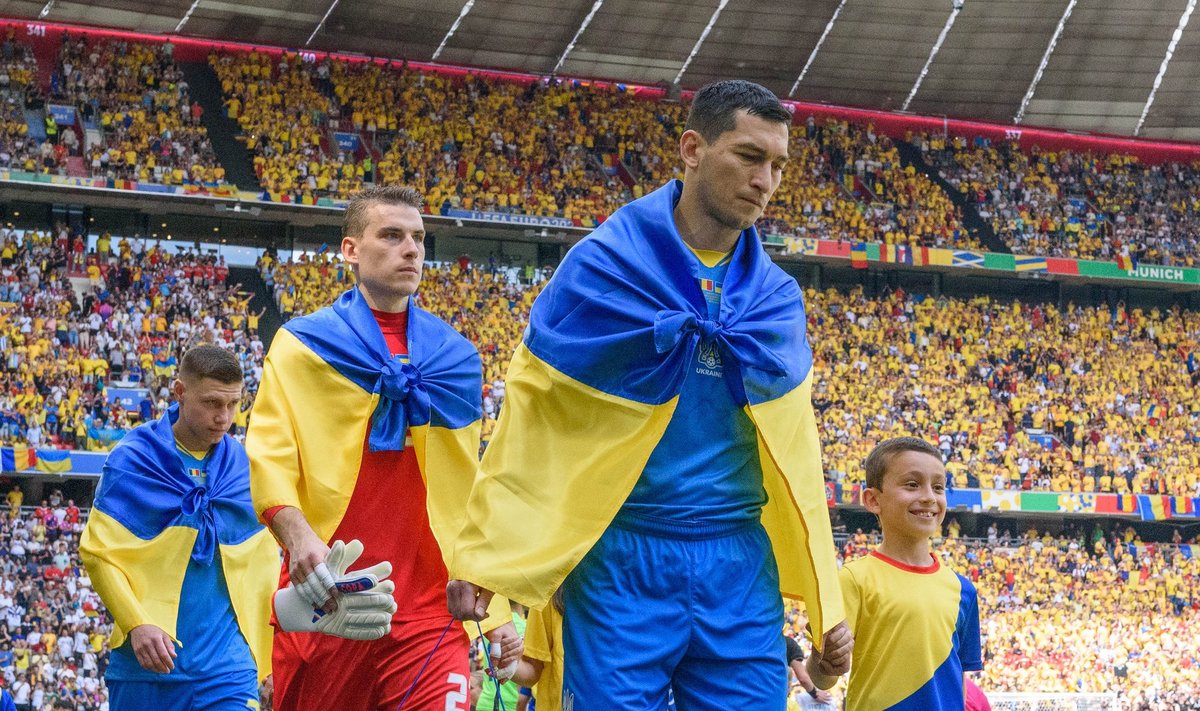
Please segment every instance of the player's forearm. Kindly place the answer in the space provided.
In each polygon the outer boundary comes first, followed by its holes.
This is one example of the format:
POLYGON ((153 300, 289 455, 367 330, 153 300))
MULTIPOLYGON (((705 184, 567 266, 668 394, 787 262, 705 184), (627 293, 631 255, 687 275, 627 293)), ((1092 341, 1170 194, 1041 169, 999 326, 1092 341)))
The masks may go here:
POLYGON ((514 682, 521 686, 528 687, 534 686, 540 680, 544 665, 543 661, 530 658, 526 656, 519 661, 517 669, 512 678, 514 682))
POLYGON ((274 515, 269 524, 270 529, 283 546, 290 551, 300 548, 305 541, 318 537, 304 515, 298 508, 291 506, 284 506, 274 515))

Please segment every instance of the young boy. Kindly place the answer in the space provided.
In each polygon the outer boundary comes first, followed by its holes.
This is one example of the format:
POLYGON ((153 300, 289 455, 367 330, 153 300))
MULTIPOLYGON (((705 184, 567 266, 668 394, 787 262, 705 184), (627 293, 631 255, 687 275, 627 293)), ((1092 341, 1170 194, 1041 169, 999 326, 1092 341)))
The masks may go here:
MULTIPOLYGON (((930 538, 939 534, 946 508, 946 476, 939 451, 921 439, 903 436, 880 443, 865 460, 867 488, 863 493, 863 504, 879 518, 884 540, 873 553, 845 564, 839 575, 849 624, 855 640, 845 711, 919 710, 923 711, 964 710, 964 672, 982 670, 976 589, 969 580, 944 567, 930 549, 930 538)), ((807 662, 810 675, 819 688, 830 688, 837 678, 820 672, 820 655, 814 651, 807 662)))

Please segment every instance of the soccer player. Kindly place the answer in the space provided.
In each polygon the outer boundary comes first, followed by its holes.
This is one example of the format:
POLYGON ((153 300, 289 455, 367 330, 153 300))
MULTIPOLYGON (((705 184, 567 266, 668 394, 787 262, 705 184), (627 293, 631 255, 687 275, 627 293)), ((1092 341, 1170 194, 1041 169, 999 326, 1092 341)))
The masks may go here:
MULTIPOLYGON (((398 606, 388 635, 366 642, 276 631, 274 652, 275 709, 286 711, 335 702, 339 710, 395 709, 404 699, 405 709, 465 709, 469 693, 468 638, 461 625, 453 625, 443 601, 448 577, 443 557, 457 531, 478 462, 482 388, 481 360, 475 348, 450 326, 413 303, 421 278, 425 250, 421 195, 413 189, 387 185, 355 195, 345 213, 341 254, 357 275, 357 283, 330 307, 288 322, 272 343, 247 435, 255 508, 287 549, 281 579, 295 584, 312 606, 337 607, 327 559, 332 539, 362 541, 362 565, 391 562, 398 606)), ((483 628, 500 646, 498 669, 517 662, 523 648, 509 620, 509 604, 497 595, 498 621, 483 628)))
POLYGON ((242 370, 236 356, 216 346, 203 344, 186 352, 172 390, 176 401, 162 418, 139 426, 123 438, 105 462, 97 496, 80 543, 81 557, 95 588, 114 619, 111 660, 105 673, 113 711, 212 709, 219 711, 257 707, 260 683, 270 675, 270 607, 279 557, 275 540, 259 522, 251 504, 248 460, 242 446, 227 433, 243 394, 242 370))
MULTIPOLYGON (((849 625, 857 637, 846 700, 846 711, 960 711, 965 708, 964 671, 982 670, 977 592, 971 581, 944 566, 931 551, 930 538, 940 534, 946 508, 946 476, 939 451, 924 440, 900 436, 877 445, 864 461, 867 487, 862 494, 865 507, 878 516, 883 537, 879 547, 866 556, 845 564, 840 574, 849 625)), ((821 655, 815 651, 808 661, 810 674, 818 687, 829 688, 837 680, 817 667, 821 655)))
POLYGON ((685 177, 623 207, 571 251, 532 308, 529 326, 509 369, 505 406, 468 504, 467 521, 451 558, 450 610, 466 620, 480 616, 492 590, 540 609, 561 582, 564 587, 564 708, 662 709, 671 689, 681 709, 748 708, 783 711, 787 690, 781 592, 807 603, 818 647, 824 643, 829 669, 844 669, 853 642, 844 624, 811 395, 811 355, 800 288, 767 257, 754 226, 778 186, 787 157, 791 115, 771 92, 748 81, 725 81, 699 89, 679 142, 685 177))

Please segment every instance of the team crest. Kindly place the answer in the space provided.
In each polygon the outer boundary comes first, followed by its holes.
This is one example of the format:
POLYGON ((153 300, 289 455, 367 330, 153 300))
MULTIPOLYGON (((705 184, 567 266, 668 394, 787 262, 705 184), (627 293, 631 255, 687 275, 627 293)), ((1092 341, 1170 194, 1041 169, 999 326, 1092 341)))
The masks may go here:
POLYGON ((700 364, 707 369, 712 370, 719 369, 722 364, 721 358, 719 350, 714 342, 706 341, 700 341, 698 352, 698 359, 700 364))

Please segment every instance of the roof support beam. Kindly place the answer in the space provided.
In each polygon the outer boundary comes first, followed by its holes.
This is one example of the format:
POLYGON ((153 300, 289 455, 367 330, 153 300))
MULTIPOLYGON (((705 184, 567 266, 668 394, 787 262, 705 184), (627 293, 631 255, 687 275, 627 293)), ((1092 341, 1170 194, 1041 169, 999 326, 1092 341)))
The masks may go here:
POLYGON ((848 0, 841 0, 809 56, 801 72, 797 78, 788 94, 789 98, 794 96, 801 82, 808 72, 825 40, 830 33, 837 19, 848 0))
POLYGON ((475 4, 475 0, 466 0, 459 14, 452 24, 448 31, 431 57, 431 61, 436 61, 444 49, 450 39, 457 31, 462 21, 471 10, 475 4))
POLYGON ((1044 71, 1053 52, 1065 29, 1065 25, 1077 3, 1077 0, 1070 0, 1063 13, 1052 37, 1044 53, 1038 68, 1023 98, 1018 111, 1013 120, 1014 124, 1020 124, 1033 97, 1037 86, 1042 78, 1044 71))
POLYGON ((1179 19, 1178 26, 1174 31, 1144 107, 1132 135, 1138 136, 1144 124, 1177 46, 1196 6, 1198 0, 1188 0, 1188 4, 1179 19))
POLYGON ((200 4, 201 0, 195 0, 180 20, 175 28, 174 32, 178 34, 188 21, 196 8, 200 4))
POLYGON ((577 42, 592 20, 595 15, 602 5, 605 0, 595 0, 591 9, 582 22, 572 39, 568 44, 551 72, 552 75, 556 75, 568 56, 574 49, 577 42))
POLYGON ((703 44, 729 0, 721 0, 712 14, 708 22, 682 66, 673 81, 674 84, 678 85, 683 75, 703 44))
POLYGON ((330 6, 305 43, 305 47, 310 46, 313 40, 321 29, 322 29, 328 18, 341 0, 333 0, 330 6))
POLYGON ((953 0, 953 6, 944 26, 933 46, 929 56, 904 103, 901 110, 906 110, 917 93, 927 74, 931 65, 939 51, 963 6, 965 0, 953 0))

